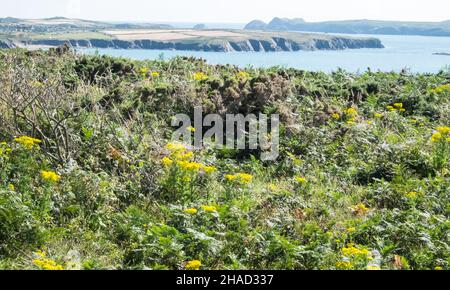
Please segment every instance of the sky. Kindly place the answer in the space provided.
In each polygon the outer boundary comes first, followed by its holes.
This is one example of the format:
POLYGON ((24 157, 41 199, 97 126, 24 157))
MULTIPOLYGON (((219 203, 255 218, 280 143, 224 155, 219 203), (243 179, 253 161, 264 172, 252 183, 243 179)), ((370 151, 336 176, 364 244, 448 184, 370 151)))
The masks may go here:
POLYGON ((437 21, 450 20, 450 0, 444 0, 287 0, 147 0, 0 0, 0 17, 35 18, 44 18, 58 16, 108 21, 163 22, 223 23, 246 23, 255 19, 269 21, 274 17, 303 18, 308 21, 362 19, 416 21, 437 21))

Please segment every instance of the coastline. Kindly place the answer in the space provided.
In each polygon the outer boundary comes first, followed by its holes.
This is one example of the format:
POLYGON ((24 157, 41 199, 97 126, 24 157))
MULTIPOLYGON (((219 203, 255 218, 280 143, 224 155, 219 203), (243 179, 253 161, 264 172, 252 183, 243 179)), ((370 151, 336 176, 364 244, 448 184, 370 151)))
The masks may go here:
POLYGON ((336 35, 293 32, 274 32, 233 30, 184 30, 180 29, 162 30, 152 30, 144 29, 140 30, 124 29, 122 30, 114 30, 102 31, 88 34, 80 32, 72 33, 68 35, 51 33, 32 33, 24 35, 16 35, 4 36, 0 43, 0 48, 56 47, 66 44, 73 48, 128 49, 163 50, 188 51, 219 52, 258 52, 335 50, 370 48, 379 49, 384 48, 382 40, 372 37, 359 37, 336 35))

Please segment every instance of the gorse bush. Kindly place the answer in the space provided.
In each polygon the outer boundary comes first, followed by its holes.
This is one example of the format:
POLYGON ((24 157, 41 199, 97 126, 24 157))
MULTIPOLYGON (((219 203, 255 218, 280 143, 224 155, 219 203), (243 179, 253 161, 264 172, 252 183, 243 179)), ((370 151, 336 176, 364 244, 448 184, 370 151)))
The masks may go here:
MULTIPOLYGON (((386 73, 367 71, 357 75, 338 70, 330 74, 277 67, 262 69, 207 64, 202 59, 176 58, 170 60, 140 61, 102 56, 84 56, 65 50, 27 52, 23 50, 0 50, 0 268, 57 270, 66 269, 330 269, 356 270, 397 269, 450 269, 450 107, 450 76, 448 72, 433 74, 386 73), (170 125, 173 116, 181 113, 192 115, 195 106, 203 106, 203 114, 276 113, 281 117, 279 158, 273 162, 260 161, 258 151, 205 148, 199 150, 170 140, 174 129, 170 125)), ((188 128, 193 135, 197 128, 188 128)))

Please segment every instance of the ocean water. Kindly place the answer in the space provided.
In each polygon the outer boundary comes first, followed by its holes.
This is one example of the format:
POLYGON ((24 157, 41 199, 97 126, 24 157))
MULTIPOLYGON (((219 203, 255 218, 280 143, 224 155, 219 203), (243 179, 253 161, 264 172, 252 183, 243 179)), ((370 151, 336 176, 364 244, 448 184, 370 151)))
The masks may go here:
POLYGON ((231 64, 243 67, 267 67, 276 66, 291 67, 305 70, 330 72, 340 68, 353 72, 362 72, 369 68, 374 71, 397 72, 405 68, 412 72, 425 73, 436 73, 443 69, 450 70, 450 56, 438 55, 432 53, 450 53, 450 37, 401 36, 383 35, 371 36, 381 39, 386 49, 362 49, 335 51, 310 51, 288 52, 234 52, 230 53, 156 50, 133 50, 111 49, 80 49, 82 53, 92 54, 96 53, 142 60, 162 58, 167 59, 177 56, 191 56, 206 59, 209 64, 231 64))

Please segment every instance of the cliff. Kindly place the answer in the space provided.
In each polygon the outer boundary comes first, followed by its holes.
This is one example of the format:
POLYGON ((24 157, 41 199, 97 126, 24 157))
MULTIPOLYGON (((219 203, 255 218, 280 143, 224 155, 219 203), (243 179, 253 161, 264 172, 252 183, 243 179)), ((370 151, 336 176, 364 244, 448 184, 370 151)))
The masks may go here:
POLYGON ((226 40, 213 43, 205 41, 192 42, 172 41, 139 40, 97 39, 77 40, 79 39, 61 40, 37 40, 25 41, 20 44, 27 46, 31 45, 48 46, 58 46, 66 43, 75 48, 101 48, 124 49, 143 49, 166 50, 208 51, 219 52, 264 52, 287 51, 316 50, 337 50, 367 48, 382 48, 384 47, 379 39, 373 38, 353 38, 339 37, 338 36, 325 38, 306 38, 303 40, 298 40, 282 37, 272 37, 268 39, 260 39, 226 40))
POLYGON ((15 46, 11 41, 7 40, 1 40, 0 38, 0 49, 14 48, 15 46))

